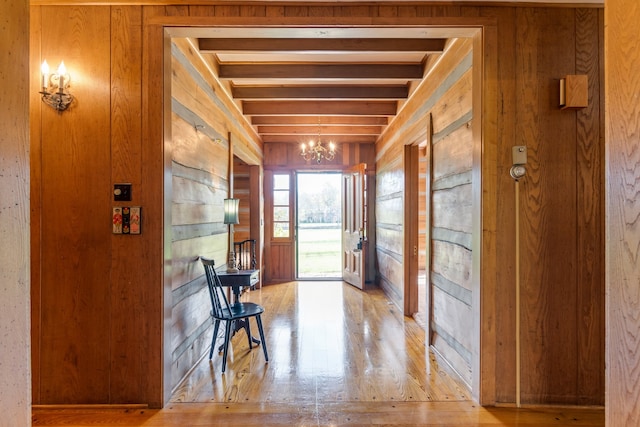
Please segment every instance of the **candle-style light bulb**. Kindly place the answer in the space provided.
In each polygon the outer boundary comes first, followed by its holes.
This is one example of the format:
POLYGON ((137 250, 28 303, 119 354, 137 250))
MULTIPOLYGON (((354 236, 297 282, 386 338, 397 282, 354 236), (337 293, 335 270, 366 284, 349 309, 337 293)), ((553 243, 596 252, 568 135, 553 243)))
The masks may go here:
POLYGON ((329 143, 330 152, 333 153, 335 149, 335 144, 332 142, 329 143))
POLYGON ((46 60, 44 60, 41 66, 42 82, 42 86, 44 92, 48 86, 48 81, 50 70, 50 68, 46 60))
POLYGON ((65 82, 66 68, 63 61, 62 60, 58 68, 57 72, 59 80, 59 92, 62 93, 65 86, 65 82))
POLYGON ((305 153, 306 149, 306 145, 307 144, 303 143, 301 145, 301 150, 303 154, 305 153))

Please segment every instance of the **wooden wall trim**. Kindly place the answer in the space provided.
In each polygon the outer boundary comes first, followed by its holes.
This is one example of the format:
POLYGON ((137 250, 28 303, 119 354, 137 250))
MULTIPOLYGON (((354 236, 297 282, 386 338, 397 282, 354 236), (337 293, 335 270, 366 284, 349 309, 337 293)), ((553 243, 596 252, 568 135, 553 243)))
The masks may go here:
POLYGON ((419 148, 417 144, 404 146, 404 186, 405 190, 404 195, 404 246, 403 250, 404 290, 404 304, 403 311, 406 316, 410 316, 418 311, 418 224, 419 216, 418 201, 419 175, 418 171, 419 153, 419 148))
MULTIPOLYGON (((42 104, 36 88, 40 86, 40 82, 34 82, 35 76, 31 75, 32 79, 29 92, 30 96, 29 103, 30 108, 29 115, 30 120, 29 124, 30 186, 30 208, 31 212, 30 221, 31 283, 30 291, 31 309, 31 376, 32 402, 37 403, 41 401, 40 384, 40 372, 41 354, 40 337, 42 332, 41 327, 41 296, 42 292, 41 273, 41 251, 42 191, 42 156, 41 121, 32 119, 39 115, 42 104)), ((40 65, 40 57, 32 53, 41 51, 41 33, 42 29, 41 8, 31 8, 30 19, 30 41, 29 50, 31 54, 29 68, 37 70, 40 65)))
MULTIPOLYGON (((558 7, 589 8, 604 8, 604 0, 565 0, 561 4, 547 0, 487 0, 481 5, 485 6, 506 7, 558 7)), ((162 0, 158 1, 150 0, 119 0, 115 3, 120 5, 137 6, 188 6, 192 5, 211 6, 224 6, 230 3, 237 5, 255 5, 256 1, 250 0, 233 1, 217 0, 162 0)), ((333 0, 314 0, 313 2, 305 3, 298 0, 268 0, 261 2, 275 6, 287 6, 296 7, 300 6, 307 7, 312 5, 319 6, 371 5, 378 3, 373 1, 351 0, 344 0, 340 3, 333 0)), ((106 1, 100 0, 30 0, 30 6, 70 6, 74 5, 85 6, 104 6, 106 1)), ((428 2, 432 4, 442 3, 448 5, 452 3, 459 7, 478 7, 478 1, 460 0, 437 0, 428 2)), ((424 3, 424 0, 403 0, 402 4, 409 5, 419 3, 424 3)))
MULTIPOLYGON (((433 17, 435 16, 391 18, 384 16, 346 16, 317 16, 313 17, 305 16, 289 16, 285 17, 268 16, 268 26, 316 26, 320 25, 335 26, 345 25, 358 26, 391 26, 395 27, 410 26, 422 26, 429 27, 428 36, 447 38, 454 37, 471 37, 479 27, 498 24, 496 18, 479 16, 475 17, 460 16, 452 17, 433 17)), ((171 27, 172 35, 177 37, 186 36, 192 34, 192 30, 185 30, 180 27, 250 26, 264 26, 266 16, 262 17, 250 16, 243 17, 231 16, 215 16, 172 16, 152 18, 149 24, 156 24, 171 27)), ((332 7, 327 4, 319 7, 332 7)), ((377 6, 372 10, 377 13, 377 6)), ((267 8, 276 6, 266 5, 267 8)), ((289 4, 281 7, 288 8, 289 4)))
MULTIPOLYGON (((147 134, 150 139, 147 145, 152 146, 157 143, 161 143, 163 148, 160 154, 162 156, 161 167, 159 171, 164 178, 161 182, 162 223, 159 227, 162 231, 161 236, 163 245, 162 257, 163 261, 160 302, 156 305, 162 310, 158 317, 160 329, 156 334, 161 343, 161 352, 160 363, 161 374, 153 380, 161 382, 155 386, 156 393, 151 398, 151 407, 162 407, 167 404, 171 396, 171 370, 172 354, 171 341, 167 336, 167 331, 171 331, 172 317, 172 269, 170 268, 173 257, 172 253, 171 204, 173 189, 171 179, 167 179, 171 174, 172 144, 170 104, 171 106, 171 75, 165 71, 171 68, 171 46, 169 37, 161 26, 153 25, 145 26, 146 34, 144 46, 147 82, 143 79, 149 116, 147 134), (158 102, 160 98, 153 92, 156 87, 162 87, 162 103, 158 102), (158 52, 162 52, 162 56, 158 56, 158 52)), ((148 19, 152 16, 163 13, 163 9, 159 7, 154 7, 150 9, 144 8, 144 18, 148 19)))
POLYGON ((496 381, 497 369, 495 361, 497 346, 495 331, 496 303, 496 281, 494 275, 498 264, 495 249, 495 238, 497 231, 497 156, 498 78, 498 32, 496 26, 486 26, 473 39, 474 46, 473 71, 473 103, 474 119, 472 123, 473 141, 472 196, 474 209, 472 263, 473 267, 472 282, 472 314, 476 322, 473 326, 474 342, 472 365, 472 392, 476 400, 483 405, 493 405, 496 401, 496 381))

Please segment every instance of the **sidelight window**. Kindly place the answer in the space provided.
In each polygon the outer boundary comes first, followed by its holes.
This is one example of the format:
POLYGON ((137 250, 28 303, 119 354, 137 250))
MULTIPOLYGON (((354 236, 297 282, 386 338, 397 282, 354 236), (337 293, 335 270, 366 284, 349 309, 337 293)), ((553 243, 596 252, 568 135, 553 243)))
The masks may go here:
POLYGON ((290 233, 290 178, 289 174, 273 174, 273 238, 290 238, 290 233))

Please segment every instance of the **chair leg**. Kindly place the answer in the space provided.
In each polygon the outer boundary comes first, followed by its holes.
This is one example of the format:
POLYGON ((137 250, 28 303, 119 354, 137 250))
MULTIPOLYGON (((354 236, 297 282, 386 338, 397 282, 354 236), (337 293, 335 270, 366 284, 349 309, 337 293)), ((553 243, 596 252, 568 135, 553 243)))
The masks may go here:
POLYGON ((222 373, 224 373, 226 368, 226 364, 228 351, 228 347, 230 339, 231 331, 231 321, 226 321, 225 324, 225 332, 224 347, 223 354, 222 369, 222 373))
POLYGON ((244 326, 248 340, 250 351, 252 348, 252 342, 251 335, 249 318, 245 318, 247 319, 244 319, 244 326))
POLYGON ((256 316, 256 321, 258 326, 260 337, 265 358, 265 361, 269 362, 267 349, 266 342, 263 330, 263 327, 260 314, 256 316))
POLYGON ((216 340, 218 331, 219 330, 220 320, 216 319, 214 323, 214 329, 211 343, 211 347, 209 356, 209 360, 213 359, 212 358, 213 353, 216 340))

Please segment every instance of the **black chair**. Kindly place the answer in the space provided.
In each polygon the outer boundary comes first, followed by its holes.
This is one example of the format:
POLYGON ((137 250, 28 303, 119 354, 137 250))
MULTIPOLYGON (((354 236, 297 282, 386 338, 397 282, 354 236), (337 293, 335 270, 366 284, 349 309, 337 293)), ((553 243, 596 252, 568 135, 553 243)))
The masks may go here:
POLYGON ((225 290, 216 272, 214 260, 200 257, 202 263, 205 271, 212 307, 211 315, 214 322, 214 329, 209 357, 211 361, 219 327, 221 321, 226 321, 225 330, 223 352, 222 372, 225 372, 228 351, 228 347, 232 332, 232 324, 236 323, 234 331, 243 328, 245 329, 248 339, 250 349, 252 349, 252 339, 249 322, 249 318, 255 317, 259 330, 260 338, 266 362, 268 362, 268 356, 261 318, 264 308, 257 304, 249 302, 242 302, 236 301, 230 304, 226 296, 225 290))
POLYGON ((256 252, 256 239, 247 239, 242 241, 234 242, 234 248, 236 263, 236 267, 241 270, 256 269, 257 265, 256 252))

